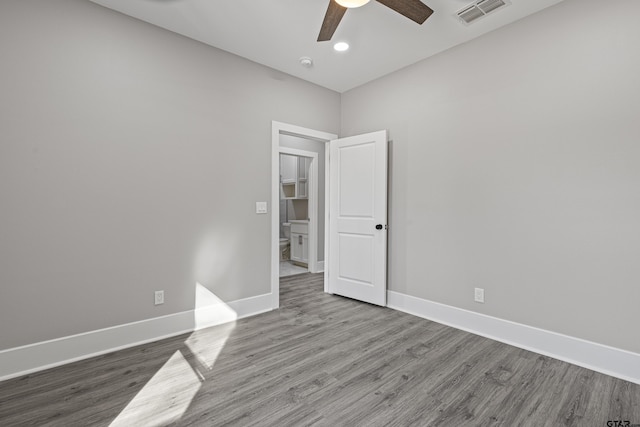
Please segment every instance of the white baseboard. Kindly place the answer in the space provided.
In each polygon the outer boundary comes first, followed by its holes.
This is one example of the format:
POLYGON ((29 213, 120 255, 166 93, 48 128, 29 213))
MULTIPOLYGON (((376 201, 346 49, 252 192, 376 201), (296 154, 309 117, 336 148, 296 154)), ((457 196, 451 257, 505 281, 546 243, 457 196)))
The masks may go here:
POLYGON ((387 295, 388 307, 495 340, 605 374, 638 384, 640 384, 640 354, 537 328, 438 303, 388 290, 387 295))
POLYGON ((196 330, 214 326, 261 313, 272 310, 272 294, 270 293, 226 303, 222 302, 211 304, 205 307, 195 309, 193 312, 194 324, 194 329, 196 330))
MULTIPOLYGON (((65 337, 0 351, 0 381, 134 346, 202 329, 271 310, 272 294, 267 294, 230 302, 215 304, 202 308, 65 337)), ((640 385, 640 354, 485 315, 388 290, 388 307, 544 355, 635 383, 640 385)))
POLYGON ((0 381, 9 379, 126 348, 155 341, 250 316, 271 310, 272 294, 267 294, 254 297, 223 303, 214 304, 198 309, 116 326, 4 350, 0 351, 0 381))
POLYGON ((317 264, 317 273, 325 272, 324 271, 325 261, 318 261, 317 264))

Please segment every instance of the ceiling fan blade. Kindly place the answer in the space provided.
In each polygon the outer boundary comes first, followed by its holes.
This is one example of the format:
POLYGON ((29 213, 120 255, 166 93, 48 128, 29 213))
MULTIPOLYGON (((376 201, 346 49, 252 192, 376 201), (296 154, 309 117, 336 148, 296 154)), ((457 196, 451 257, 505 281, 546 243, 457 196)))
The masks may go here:
POLYGON ((317 41, 326 41, 330 40, 338 26, 347 9, 344 7, 338 4, 333 0, 329 0, 329 5, 327 9, 317 41))
POLYGON ((408 18, 421 25, 434 11, 419 0, 376 0, 379 2, 408 18))

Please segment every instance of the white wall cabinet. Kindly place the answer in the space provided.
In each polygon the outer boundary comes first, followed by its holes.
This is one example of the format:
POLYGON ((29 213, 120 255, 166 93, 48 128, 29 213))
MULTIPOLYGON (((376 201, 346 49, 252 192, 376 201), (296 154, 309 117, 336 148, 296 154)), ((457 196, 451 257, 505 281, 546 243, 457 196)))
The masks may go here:
POLYGON ((308 181, 311 158, 297 156, 285 154, 280 154, 280 171, 283 191, 285 199, 306 199, 309 197, 308 192, 308 181))
POLYGON ((308 198, 308 184, 309 170, 311 158, 305 157, 298 157, 298 161, 297 182, 297 198, 308 198))
POLYGON ((280 154, 280 171, 281 177, 283 182, 294 182, 297 177, 297 171, 298 165, 297 156, 285 154, 280 154))

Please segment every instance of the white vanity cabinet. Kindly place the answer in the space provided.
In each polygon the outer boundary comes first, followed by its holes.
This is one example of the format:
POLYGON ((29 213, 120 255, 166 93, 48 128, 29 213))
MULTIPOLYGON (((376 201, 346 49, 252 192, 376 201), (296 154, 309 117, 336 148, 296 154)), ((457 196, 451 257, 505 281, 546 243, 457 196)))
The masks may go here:
POLYGON ((308 248, 309 250, 308 235, 308 221, 303 221, 291 220, 291 232, 290 234, 291 238, 290 242, 291 260, 297 263, 308 265, 309 259, 308 248))

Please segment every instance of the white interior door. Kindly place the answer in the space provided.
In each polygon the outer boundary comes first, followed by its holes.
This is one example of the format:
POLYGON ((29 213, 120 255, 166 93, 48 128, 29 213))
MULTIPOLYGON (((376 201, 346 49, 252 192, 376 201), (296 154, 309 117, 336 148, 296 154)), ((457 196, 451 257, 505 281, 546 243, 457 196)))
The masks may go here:
POLYGON ((330 141, 330 155, 329 270, 329 292, 375 304, 386 306, 387 220, 387 131, 380 131, 372 133, 334 140, 330 141))

